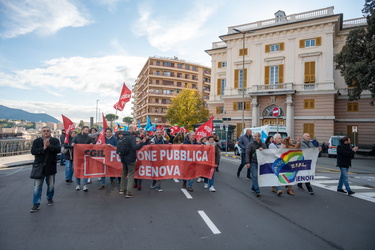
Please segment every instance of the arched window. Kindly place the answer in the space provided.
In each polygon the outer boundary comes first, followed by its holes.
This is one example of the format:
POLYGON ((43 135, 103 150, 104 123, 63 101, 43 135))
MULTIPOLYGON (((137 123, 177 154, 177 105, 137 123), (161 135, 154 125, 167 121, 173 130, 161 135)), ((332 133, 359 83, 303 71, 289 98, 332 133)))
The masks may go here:
MULTIPOLYGON (((275 105, 271 105, 266 108, 264 110, 262 115, 264 116, 262 117, 273 117, 273 108, 277 106, 275 105)), ((284 116, 284 112, 282 108, 278 106, 277 107, 279 108, 280 112, 280 116, 284 116)))

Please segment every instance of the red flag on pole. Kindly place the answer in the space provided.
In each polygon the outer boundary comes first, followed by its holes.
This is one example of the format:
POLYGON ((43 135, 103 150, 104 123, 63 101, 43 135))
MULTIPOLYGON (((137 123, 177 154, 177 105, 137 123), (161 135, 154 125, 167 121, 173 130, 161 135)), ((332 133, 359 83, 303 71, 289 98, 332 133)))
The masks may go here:
POLYGON ((121 111, 123 110, 125 105, 131 98, 131 90, 128 89, 125 83, 124 82, 122 89, 119 100, 113 107, 117 110, 121 111))
POLYGON ((101 144, 105 144, 105 131, 108 127, 108 125, 106 121, 103 113, 102 112, 102 117, 103 123, 102 130, 101 130, 97 140, 96 143, 96 144, 101 145, 101 144))
POLYGON ((208 121, 200 126, 196 131, 196 140, 199 141, 202 137, 206 137, 214 135, 212 134, 213 128, 213 122, 214 116, 212 116, 208 121))
POLYGON ((75 129, 74 123, 68 118, 66 116, 62 115, 62 117, 64 128, 66 132, 66 134, 65 138, 64 143, 68 143, 69 141, 69 132, 75 129))

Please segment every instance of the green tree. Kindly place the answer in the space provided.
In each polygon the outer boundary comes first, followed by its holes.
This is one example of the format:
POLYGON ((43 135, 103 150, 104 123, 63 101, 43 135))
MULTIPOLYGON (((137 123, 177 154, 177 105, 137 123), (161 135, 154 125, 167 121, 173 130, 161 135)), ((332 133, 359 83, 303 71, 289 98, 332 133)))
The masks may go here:
POLYGON ((105 117, 106 120, 110 122, 110 127, 113 128, 113 121, 117 120, 119 117, 117 115, 113 114, 107 114, 105 117))
POLYGON ((133 118, 129 116, 125 117, 124 117, 122 121, 128 125, 129 126, 132 122, 133 124, 133 118))
POLYGON ((353 87, 353 91, 349 93, 349 100, 351 101, 360 99, 361 93, 365 90, 369 90, 372 98, 371 105, 374 105, 375 93, 375 14, 375 0, 366 0, 364 7, 362 10, 367 20, 367 28, 362 27, 352 30, 349 33, 345 44, 341 52, 335 56, 334 60, 336 63, 336 69, 340 70, 341 75, 343 76, 348 87, 353 87))
POLYGON ((189 130, 193 130, 193 124, 205 122, 209 119, 209 113, 206 103, 203 98, 199 93, 199 92, 193 89, 183 89, 180 93, 171 100, 171 104, 167 107, 166 117, 170 124, 177 124, 180 126, 184 126, 189 130))

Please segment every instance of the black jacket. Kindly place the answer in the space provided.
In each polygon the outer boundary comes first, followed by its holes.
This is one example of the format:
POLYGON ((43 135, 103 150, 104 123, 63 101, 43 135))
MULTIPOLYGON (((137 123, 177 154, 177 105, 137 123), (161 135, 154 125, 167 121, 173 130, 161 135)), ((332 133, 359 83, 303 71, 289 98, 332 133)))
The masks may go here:
MULTIPOLYGON (((68 143, 64 143, 63 146, 65 149, 69 149, 68 150, 65 154, 65 158, 66 160, 70 160, 73 161, 73 147, 71 145, 74 138, 73 138, 69 136, 68 143)), ((63 153, 62 151, 61 153, 63 153)))
POLYGON ((256 153, 256 149, 259 149, 260 147, 264 149, 267 149, 267 146, 262 142, 258 143, 257 141, 253 141, 248 144, 247 143, 246 150, 246 163, 258 163, 257 160, 256 153))
POLYGON ((88 144, 95 143, 95 139, 91 137, 87 134, 84 134, 80 133, 76 135, 73 139, 73 143, 80 144, 88 144))
POLYGON ((354 156, 355 152, 351 149, 350 144, 339 143, 341 144, 337 146, 337 167, 349 168, 351 165, 351 160, 354 156))
POLYGON ((186 136, 185 141, 184 139, 183 144, 199 144, 196 140, 196 138, 192 143, 188 136, 186 136))
POLYGON ((39 163, 43 164, 45 160, 45 157, 47 157, 46 164, 43 170, 45 176, 52 175, 56 174, 57 172, 57 154, 60 153, 61 149, 59 139, 50 137, 50 145, 48 148, 44 149, 44 141, 42 137, 39 137, 33 141, 33 144, 31 150, 31 154, 35 156, 34 164, 35 163, 39 163))
POLYGON ((121 162, 128 164, 136 161, 136 151, 142 148, 144 144, 142 142, 138 144, 136 144, 136 138, 133 133, 129 132, 130 131, 126 131, 122 134, 124 134, 124 140, 123 138, 126 147, 129 149, 126 155, 121 155, 121 162))

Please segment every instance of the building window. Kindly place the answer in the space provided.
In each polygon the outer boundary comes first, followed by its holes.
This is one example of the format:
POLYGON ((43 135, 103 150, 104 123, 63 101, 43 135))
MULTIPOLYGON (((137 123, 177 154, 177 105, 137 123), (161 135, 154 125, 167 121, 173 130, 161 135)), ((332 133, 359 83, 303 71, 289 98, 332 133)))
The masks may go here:
POLYGON ((300 40, 300 42, 299 47, 302 48, 313 47, 317 46, 321 46, 321 37, 318 37, 314 38, 304 39, 300 40))
POLYGON ((197 67, 195 66, 193 66, 192 69, 194 71, 198 71, 197 67))
POLYGON ((352 103, 347 103, 347 112, 358 112, 358 103, 356 102, 350 102, 352 103))
POLYGON ((196 75, 193 75, 192 78, 193 80, 197 80, 198 79, 196 75))
POLYGON ((265 45, 265 51, 266 53, 279 51, 283 51, 284 49, 284 43, 282 42, 283 43, 271 44, 265 45))
POLYGON ((234 84, 234 88, 237 89, 247 88, 247 70, 246 68, 243 72, 243 69, 236 69, 234 74, 235 78, 234 84))
POLYGON ((226 79, 218 79, 217 82, 217 95, 224 95, 224 91, 226 84, 226 79))
POLYGON ((270 51, 273 52, 281 50, 280 49, 280 48, 279 44, 274 44, 270 46, 270 51))
POLYGON ((159 84, 159 80, 156 80, 156 84, 159 84))
POLYGON ((156 75, 160 75, 160 71, 156 71, 156 75))
POLYGON ((220 106, 216 107, 216 114, 220 114, 224 113, 224 106, 220 106))
POLYGON ((167 71, 162 72, 164 73, 164 76, 171 76, 171 72, 167 71))
MULTIPOLYGON (((242 110, 243 108, 243 102, 234 102, 233 105, 233 111, 235 111, 242 110)), ((245 102, 245 109, 246 111, 250 111, 250 102, 245 102)))
POLYGON ((248 54, 248 48, 243 48, 245 49, 240 49, 239 52, 239 56, 249 55, 248 54))
POLYGON ((268 66, 266 66, 265 69, 265 84, 274 84, 283 83, 283 79, 284 65, 280 64, 282 65, 268 66))
POLYGON ((174 67, 174 63, 170 62, 163 62, 163 66, 174 67))
POLYGON ((158 94, 159 93, 159 89, 155 89, 155 93, 158 94))
POLYGON ((315 83, 315 61, 310 61, 312 62, 305 62, 304 73, 304 83, 315 83))
POLYGON ((181 69, 183 68, 183 64, 178 64, 177 67, 181 69))
POLYGON ((160 66, 160 61, 157 61, 156 64, 158 66, 160 66))
POLYGON ((182 83, 181 82, 177 82, 177 87, 181 87, 182 85, 182 83))
POLYGON ((304 123, 303 126, 303 134, 305 133, 309 133, 311 138, 312 138, 316 137, 314 135, 314 124, 312 123, 304 123))
POLYGON ((304 109, 315 109, 315 100, 313 99, 305 99, 304 102, 304 109))
POLYGON ((190 65, 185 65, 185 69, 190 70, 190 65))
POLYGON ((222 68, 227 67, 227 62, 225 61, 221 61, 219 62, 218 63, 218 68, 222 68))

